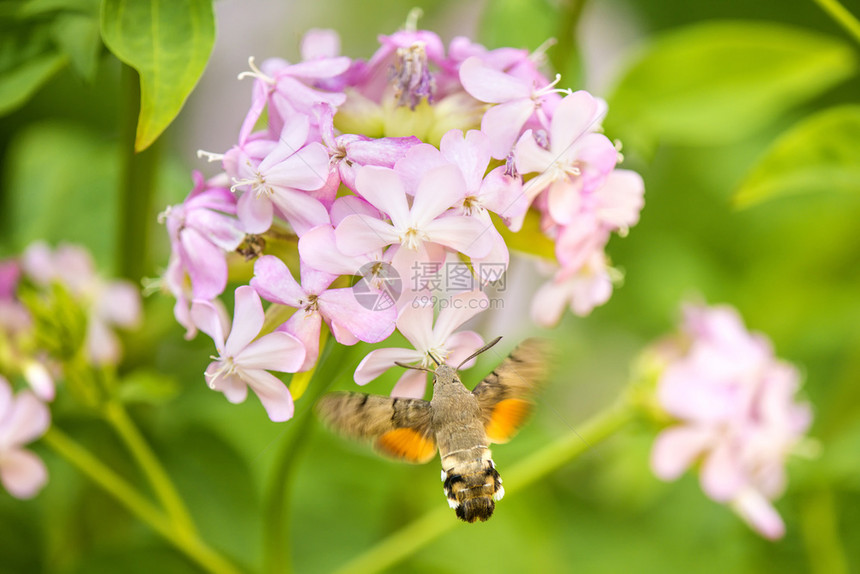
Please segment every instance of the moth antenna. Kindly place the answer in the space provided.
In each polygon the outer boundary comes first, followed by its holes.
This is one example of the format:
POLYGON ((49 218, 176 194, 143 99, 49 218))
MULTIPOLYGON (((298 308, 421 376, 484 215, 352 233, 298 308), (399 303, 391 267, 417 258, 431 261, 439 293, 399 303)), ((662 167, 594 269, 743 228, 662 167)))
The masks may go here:
POLYGON ((428 352, 428 355, 433 362, 438 366, 442 365, 441 364, 441 361, 434 356, 433 354, 428 352))
POLYGON ((394 364, 400 367, 410 369, 416 370, 423 371, 433 374, 435 372, 424 367, 420 367, 403 363, 396 361, 395 360, 394 364))
POLYGON ((462 366, 462 365, 479 355, 488 350, 498 343, 503 337, 499 336, 475 352, 467 358, 461 362, 457 369, 458 371, 462 366))

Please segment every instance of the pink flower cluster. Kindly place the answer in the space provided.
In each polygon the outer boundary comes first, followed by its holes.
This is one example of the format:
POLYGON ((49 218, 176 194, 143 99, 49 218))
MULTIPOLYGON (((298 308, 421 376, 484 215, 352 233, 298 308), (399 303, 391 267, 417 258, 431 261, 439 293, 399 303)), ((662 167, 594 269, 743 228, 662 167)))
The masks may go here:
MULTIPOLYGON (((59 367, 45 351, 34 346, 33 335, 34 326, 31 314, 17 295, 23 283, 44 296, 54 283, 61 286, 81 308, 86 315, 85 351, 89 362, 95 365, 116 365, 121 358, 121 346, 114 328, 130 329, 137 326, 141 317, 141 304, 139 290, 126 281, 106 281, 97 274, 92 257, 84 248, 63 243, 53 250, 44 242, 38 241, 29 245, 21 257, 0 262, 0 335, 10 353, 9 369, 20 373, 42 400, 53 400, 55 392, 53 378, 59 367)), ((58 338, 59 334, 53 333, 49 337, 58 338)))
POLYGON ((55 399, 55 379, 63 376, 62 357, 52 356, 55 349, 43 347, 40 342, 47 340, 67 343, 68 333, 51 331, 51 326, 41 324, 28 306, 33 301, 48 301, 49 311, 62 317, 75 315, 75 310, 63 308, 63 302, 52 299, 51 292, 56 285, 62 288, 85 316, 86 328, 82 342, 84 355, 93 366, 117 365, 121 356, 121 346, 113 328, 132 328, 138 324, 141 314, 140 292, 131 284, 124 281, 106 281, 97 274, 90 254, 79 246, 62 244, 53 250, 44 242, 35 242, 28 247, 20 258, 0 261, 0 366, 3 372, 0 376, 0 481, 9 493, 20 498, 31 498, 40 490, 47 480, 47 472, 41 460, 23 446, 45 433, 50 423, 50 413, 46 403, 55 399), (14 374, 31 387, 14 394, 9 380, 14 374), (22 296, 25 289, 30 297, 22 296))
MULTIPOLYGON (((611 291, 608 262, 603 250, 612 231, 623 231, 636 223, 643 204, 643 182, 637 174, 616 168, 620 155, 599 129, 607 105, 584 91, 559 90, 539 69, 541 56, 510 48, 491 50, 458 36, 446 47, 436 33, 412 28, 381 37, 379 50, 367 61, 340 55, 339 40, 333 31, 313 30, 302 40, 302 62, 269 59, 240 76, 253 78, 251 105, 234 146, 222 154, 200 152, 224 170, 208 180, 195 172, 195 186, 183 204, 166 209, 164 215, 173 248, 164 283, 176 298, 175 316, 192 337, 199 328, 214 338, 220 356, 207 370, 207 381, 233 401, 244 400, 246 384, 259 395, 273 421, 290 418, 293 403, 285 390, 274 391, 266 370, 290 372, 310 370, 318 359, 322 324, 343 345, 382 342, 398 329, 417 350, 376 350, 362 362, 355 374, 356 383, 365 384, 398 361, 456 360, 481 346, 482 338, 474 332, 453 332, 481 309, 482 289, 508 267, 510 255, 504 235, 520 231, 526 218, 533 218, 556 247, 555 276, 535 295, 534 320, 547 327, 556 323, 567 305, 581 315, 607 300, 611 291), (460 304, 434 316, 433 307, 421 308, 434 284, 416 271, 437 269, 452 261, 468 261, 475 286, 454 295, 460 304), (256 259, 250 288, 237 288, 233 332, 228 338, 218 299, 227 286, 230 264, 237 252, 256 259), (286 307, 293 313, 272 332, 256 340, 264 323, 258 296, 270 302, 280 317, 286 307), (358 275, 362 289, 378 294, 379 300, 370 306, 349 287, 358 275)), ((409 396, 423 396, 424 385, 415 374, 404 376, 394 393, 409 396)))
POLYGON ((658 382, 657 397, 662 408, 679 422, 660 433, 654 445, 651 462, 656 475, 665 480, 674 480, 694 463, 699 462, 700 481, 704 492, 715 501, 729 504, 753 529, 769 539, 781 538, 786 528, 771 502, 784 491, 786 483, 785 462, 812 422, 809 404, 795 402, 795 395, 799 387, 799 375, 794 366, 776 359, 769 341, 762 335, 747 332, 737 312, 728 307, 689 306, 685 310, 683 329, 687 340, 686 349, 668 363, 658 382))

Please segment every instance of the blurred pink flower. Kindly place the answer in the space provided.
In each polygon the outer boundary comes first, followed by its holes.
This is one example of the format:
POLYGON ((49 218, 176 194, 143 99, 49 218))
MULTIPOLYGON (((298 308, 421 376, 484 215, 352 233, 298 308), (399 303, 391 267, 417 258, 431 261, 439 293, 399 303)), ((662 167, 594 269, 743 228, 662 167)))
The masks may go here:
POLYGON ((23 448, 24 445, 43 435, 50 425, 50 414, 48 409, 32 392, 25 390, 14 396, 10 385, 4 377, 0 376, 0 481, 9 493, 18 498, 25 499, 34 497, 47 481, 47 470, 40 458, 33 453, 23 448))
POLYGON ((256 393, 270 418, 273 422, 281 422, 293 417, 294 407, 292 397, 284 383, 267 371, 298 372, 305 358, 305 350, 301 342, 294 336, 284 332, 273 332, 256 339, 264 324, 264 314, 260 297, 251 286, 242 286, 235 290, 234 322, 231 329, 222 313, 209 301, 195 301, 191 308, 191 315, 198 328, 212 338, 219 355, 206 369, 205 376, 210 387, 223 393, 230 403, 241 403, 246 399, 248 385, 256 393), (225 333, 229 330, 229 336, 225 338, 225 333))
POLYGON ((717 307, 687 306, 684 311, 683 329, 689 344, 687 351, 669 363, 658 380, 657 399, 664 410, 679 421, 660 434, 654 444, 651 461, 654 472, 660 479, 673 480, 696 462, 700 462, 700 481, 705 494, 717 502, 730 504, 750 526, 767 538, 774 539, 784 535, 784 524, 770 502, 782 494, 786 484, 785 461, 812 422, 809 404, 795 402, 794 396, 799 387, 799 374, 794 367, 775 358, 770 343, 763 335, 748 333, 735 309, 725 306, 717 307))

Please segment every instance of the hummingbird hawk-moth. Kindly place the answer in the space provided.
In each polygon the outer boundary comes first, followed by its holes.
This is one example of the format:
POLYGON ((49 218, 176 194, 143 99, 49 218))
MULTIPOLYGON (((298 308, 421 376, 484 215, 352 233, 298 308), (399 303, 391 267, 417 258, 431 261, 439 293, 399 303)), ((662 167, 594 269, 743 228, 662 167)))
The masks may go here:
MULTIPOLYGON (((354 392, 335 392, 324 396, 318 404, 318 412, 323 421, 343 434, 362 439, 371 439, 379 453, 407 462, 426 463, 439 451, 441 457, 443 489, 449 504, 459 518, 467 522, 486 521, 493 514, 495 503, 504 496, 504 488, 488 447, 489 443, 503 443, 509 441, 525 420, 533 405, 530 398, 536 385, 545 377, 545 359, 542 341, 530 339, 521 344, 470 392, 461 382, 456 368, 441 363, 433 372, 433 394, 431 400, 391 397, 354 392)), ((497 339, 472 355, 470 359, 497 343, 497 339)))

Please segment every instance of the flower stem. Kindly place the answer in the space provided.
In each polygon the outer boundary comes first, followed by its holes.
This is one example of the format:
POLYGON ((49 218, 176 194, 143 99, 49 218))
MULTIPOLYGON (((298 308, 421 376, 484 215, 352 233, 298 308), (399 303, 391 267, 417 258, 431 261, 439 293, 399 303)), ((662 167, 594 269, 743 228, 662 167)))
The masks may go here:
POLYGON ((292 427, 290 435, 285 441, 276 461, 266 497, 263 534, 264 538, 264 571, 276 574, 286 574, 292 571, 292 562, 289 503, 290 488, 297 461, 307 441, 305 439, 313 420, 313 407, 318 397, 321 396, 349 363, 348 359, 353 348, 337 344, 332 336, 327 341, 308 386, 300 402, 303 406, 290 423, 292 427))
POLYGON ((854 16, 837 0, 814 0, 832 19, 840 25, 860 44, 860 21, 854 16))
MULTIPOLYGON (((517 492, 557 469, 622 428, 633 419, 636 410, 626 400, 622 400, 584 423, 579 432, 573 431, 522 460, 504 474, 506 496, 517 492)), ((371 573, 386 570, 454 527, 458 522, 447 507, 440 506, 390 536, 338 569, 337 574, 371 573)))
POLYGON ((239 570, 192 533, 176 529, 169 519, 127 482, 88 451, 57 428, 52 426, 42 439, 46 444, 106 492, 122 504, 133 514, 152 528, 167 541, 208 572, 215 574, 238 574, 239 570))
POLYGON ((106 404, 105 415, 107 421, 115 430, 127 447, 143 471, 157 497, 176 529, 191 537, 197 537, 196 529, 189 513, 168 475, 121 403, 114 401, 106 404))
POLYGON ((159 142, 155 142, 149 149, 139 153, 135 152, 135 141, 140 99, 139 76, 133 68, 123 64, 122 71, 122 81, 124 96, 122 115, 121 136, 123 154, 121 166, 116 259, 117 270, 122 276, 135 282, 139 281, 150 271, 149 240, 152 221, 151 212, 157 174, 159 142))

